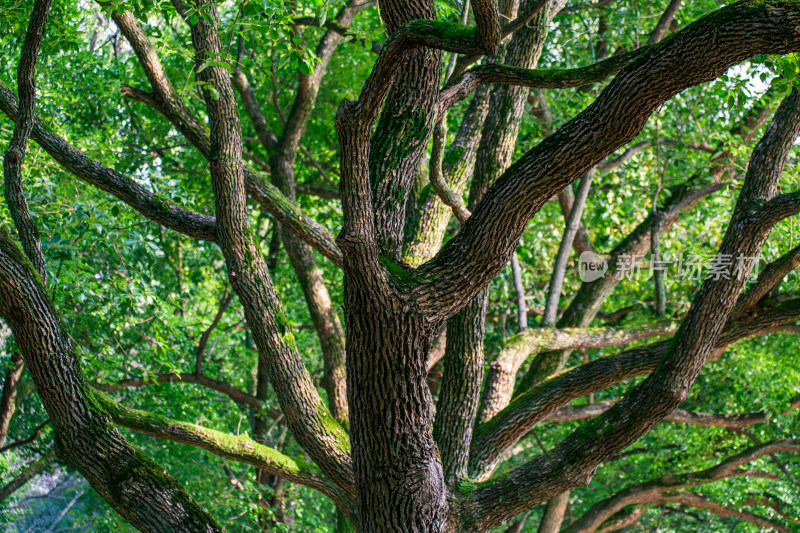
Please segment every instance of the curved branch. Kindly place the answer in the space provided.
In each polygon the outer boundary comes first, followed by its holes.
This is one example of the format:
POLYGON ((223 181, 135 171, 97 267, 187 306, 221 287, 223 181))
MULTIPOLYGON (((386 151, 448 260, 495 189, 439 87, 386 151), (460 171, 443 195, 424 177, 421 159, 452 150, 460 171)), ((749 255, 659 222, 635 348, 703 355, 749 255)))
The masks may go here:
POLYGON ((628 487, 610 497, 599 502, 566 529, 564 533, 588 533, 593 532, 616 513, 628 505, 662 500, 669 497, 673 491, 695 487, 724 479, 748 474, 748 471, 743 471, 738 468, 768 454, 783 451, 800 452, 800 440, 777 440, 772 442, 750 448, 743 452, 728 458, 715 466, 701 471, 678 475, 670 474, 648 482, 628 487))
POLYGON ((435 127, 432 142, 431 159, 429 180, 432 187, 444 204, 452 209, 460 224, 464 224, 471 214, 466 207, 460 194, 451 190, 445 179, 443 171, 444 147, 446 133, 443 121, 439 121, 435 127))
POLYGON ((35 118, 35 64, 40 49, 51 4, 51 0, 36 0, 34 4, 21 52, 17 73, 17 82, 19 98, 19 112, 10 143, 4 155, 4 193, 8 208, 17 230, 23 249, 44 282, 46 278, 46 264, 38 231, 25 198, 22 182, 22 167, 35 118))
POLYGON ((755 283, 748 288, 747 292, 738 300, 734 318, 739 318, 752 311, 764 297, 778 285, 784 277, 800 265, 800 246, 797 246, 762 269, 755 283))
POLYGON ((729 67, 757 53, 785 53, 800 49, 800 30, 795 29, 800 21, 800 6, 793 3, 742 2, 724 8, 699 20, 648 50, 615 78, 592 105, 526 154, 506 171, 490 190, 458 235, 449 241, 433 259, 417 269, 419 279, 430 280, 412 291, 420 312, 450 316, 471 299, 504 267, 527 223, 549 199, 616 149, 632 140, 642 129, 649 115, 661 104, 683 89, 715 78, 729 67))
POLYGON ((465 98, 478 87, 483 84, 498 83, 534 88, 551 89, 558 89, 578 87, 602 81, 622 70, 636 59, 647 53, 648 46, 633 51, 623 53, 585 67, 566 69, 528 69, 493 63, 482 65, 472 68, 442 90, 439 103, 440 113, 465 98))
POLYGON ((497 357, 489 366, 481 412, 479 420, 484 422, 495 416, 499 411, 508 405, 514 385, 514 377, 521 366, 530 355, 548 351, 583 348, 598 348, 620 346, 644 339, 673 333, 677 330, 679 323, 670 321, 662 321, 628 329, 603 327, 597 328, 569 328, 559 329, 543 328, 527 330, 510 338, 497 357))
POLYGON ((748 522, 764 528, 772 529, 781 533, 792 533, 791 529, 784 525, 767 519, 761 516, 745 511, 721 505, 713 501, 706 497, 689 492, 685 492, 672 496, 667 496, 652 503, 658 505, 669 503, 679 504, 685 506, 692 507, 715 514, 723 518, 730 517, 734 517, 746 522, 748 522))
POLYGON ((323 475, 318 467, 299 458, 289 457, 274 449, 259 443, 246 435, 233 435, 201 426, 126 407, 118 403, 103 393, 98 391, 92 393, 92 399, 98 403, 117 425, 148 435, 201 448, 228 459, 252 465, 277 477, 316 489, 340 504, 346 504, 348 497, 337 485, 323 475))
MULTIPOLYGON (((752 269, 752 265, 745 265, 738 274, 727 279, 708 278, 703 282, 681 327, 654 371, 605 414, 587 422, 554 449, 527 464, 516 469, 503 478, 476 492, 475 501, 484 516, 483 523, 490 527, 515 514, 520 509, 571 487, 588 483, 599 465, 648 431, 682 402, 716 344, 752 269), (503 497, 504 509, 498 509, 497 497, 503 497), (553 480, 549 483, 540 483, 543 478, 553 480)), ((760 218, 752 216, 752 206, 767 203, 774 197, 780 176, 792 145, 800 132, 800 93, 794 90, 782 102, 766 132, 754 150, 741 192, 717 257, 756 257, 769 236, 772 226, 762 224, 760 218)), ((761 5, 737 4, 729 15, 737 21, 736 10, 746 5, 758 13, 761 5)), ((800 18, 800 4, 798 10, 788 16, 800 18)), ((664 44, 680 41, 677 35, 664 44)), ((800 30, 794 37, 800 47, 800 30)), ((695 23, 690 28, 703 25, 695 23)), ((767 11, 774 13, 774 6, 767 11)))
MULTIPOLYGON (((134 378, 111 384, 101 383, 93 383, 93 387, 100 391, 111 392, 122 390, 128 388, 136 388, 159 383, 174 383, 178 382, 198 384, 226 395, 236 402, 259 410, 263 407, 262 403, 255 397, 223 381, 213 379, 202 374, 190 373, 159 373, 150 378, 134 378)), ((281 415, 280 411, 270 410, 266 413, 272 418, 276 418, 281 415)))
POLYGON ((0 454, 1 454, 19 447, 35 442, 44 429, 50 422, 49 420, 45 420, 45 421, 36 427, 33 432, 30 436, 24 439, 16 441, 10 444, 0 447, 0 454))
POLYGON ((349 437, 323 403, 299 354, 292 334, 288 331, 285 316, 263 258, 252 236, 247 211, 239 114, 229 73, 223 66, 210 60, 223 52, 222 43, 218 31, 219 20, 216 5, 209 0, 198 2, 197 8, 207 15, 188 20, 186 5, 180 0, 173 0, 176 10, 190 24, 198 81, 203 82, 203 95, 209 118, 210 141, 214 149, 209 164, 213 186, 217 217, 217 242, 224 256, 231 285, 240 300, 248 324, 290 429, 298 442, 315 462, 328 476, 348 493, 354 493, 349 437))
POLYGON ((91 392, 85 384, 73 346, 35 273, 28 267, 23 254, 10 239, 5 227, 0 227, 0 315, 11 327, 45 408, 50 416, 59 445, 58 456, 76 468, 111 506, 136 527, 144 531, 160 531, 165 529, 202 532, 221 531, 214 519, 192 500, 184 488, 155 463, 127 442, 118 431, 108 425, 106 415, 90 399, 91 392))
POLYGON ((800 213, 800 191, 790 193, 782 194, 764 203, 761 208, 755 216, 759 219, 759 222, 765 225, 773 225, 787 217, 800 213))
MULTIPOLYGON (((194 238, 213 242, 216 223, 215 218, 190 211, 178 206, 167 199, 154 194, 130 178, 111 168, 105 166, 73 147, 62 138, 46 130, 40 119, 35 118, 31 137, 52 157, 67 170, 79 178, 120 199, 149 219, 166 227, 194 238)), ((0 82, 0 109, 13 120, 17 120, 17 104, 13 93, 0 82)))
MULTIPOLYGON (((729 429, 740 428, 745 428, 755 425, 768 422, 775 417, 770 413, 762 412, 734 415, 687 411, 682 409, 675 409, 663 419, 670 422, 698 425, 720 427, 729 429)), ((548 415, 544 420, 554 422, 575 421, 590 418, 601 415, 613 406, 615 402, 604 402, 577 406, 566 406, 548 415)), ((800 395, 791 402, 788 409, 781 412, 782 416, 788 415, 791 411, 800 407, 800 395)))

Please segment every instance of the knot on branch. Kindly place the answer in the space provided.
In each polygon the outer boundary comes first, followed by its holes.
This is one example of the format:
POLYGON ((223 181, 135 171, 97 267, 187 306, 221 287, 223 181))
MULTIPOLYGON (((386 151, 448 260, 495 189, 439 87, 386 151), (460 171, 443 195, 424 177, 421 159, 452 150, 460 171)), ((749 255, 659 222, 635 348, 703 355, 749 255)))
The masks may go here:
POLYGON ((360 248, 374 247, 374 241, 369 233, 351 225, 344 225, 337 236, 335 240, 336 245, 340 248, 345 255, 349 252, 351 252, 360 248))
POLYGON ((128 86, 122 86, 120 89, 121 94, 126 97, 145 104, 151 107, 155 107, 155 94, 152 92, 147 92, 128 86))
POLYGON ((338 132, 340 125, 353 124, 357 123, 357 103, 346 99, 342 100, 337 109, 334 119, 334 123, 338 132))

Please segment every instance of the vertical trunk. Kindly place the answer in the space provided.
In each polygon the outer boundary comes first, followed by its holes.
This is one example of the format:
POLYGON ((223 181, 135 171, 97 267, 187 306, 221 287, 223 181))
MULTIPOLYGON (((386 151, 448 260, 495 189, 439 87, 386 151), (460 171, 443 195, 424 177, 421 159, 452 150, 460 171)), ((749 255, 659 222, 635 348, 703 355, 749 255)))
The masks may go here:
POLYGON ((561 527, 569 502, 570 491, 565 491, 547 501, 545 512, 539 526, 538 533, 558 533, 561 527))
POLYGON ((21 352, 15 352, 12 356, 3 384, 2 395, 0 398, 0 448, 4 444, 8 431, 9 425, 16 407, 15 403, 17 391, 17 385, 22 374, 23 368, 23 360, 21 352))
MULTIPOLYGON (((517 138, 528 89, 499 85, 493 88, 489 101, 489 109, 476 155, 475 174, 470 188, 469 209, 474 210, 490 186, 510 164, 517 138)), ((452 355, 450 367, 461 369, 461 375, 445 376, 444 386, 451 382, 461 394, 458 400, 461 404, 470 407, 468 424, 475 424, 476 410, 471 408, 478 403, 484 368, 483 341, 488 291, 483 290, 474 301, 448 320, 448 331, 454 328, 462 337, 460 341, 453 338, 452 343, 463 349, 458 356, 460 362, 456 363, 456 353, 452 355)), ((530 27, 520 30, 513 38, 506 51, 505 64, 531 69, 537 64, 547 32, 540 30, 548 20, 548 9, 544 8, 530 23, 530 27)), ((512 16, 517 10, 517 2, 510 2, 502 8, 505 16, 512 16)), ((457 469, 453 470, 445 463, 448 470, 462 472, 460 461, 456 461, 457 469)), ((471 441, 472 431, 465 431, 463 436, 471 441)), ((452 336, 448 333, 448 351, 452 336)), ((457 411, 450 416, 464 416, 457 411)), ((447 392, 443 386, 442 397, 447 392)), ((468 451, 463 451, 464 456, 468 456, 468 451)))
POLYGON ((470 446, 483 374, 484 351, 483 346, 487 297, 488 290, 484 290, 477 298, 462 311, 448 321, 442 385, 438 403, 433 435, 440 449, 446 482, 451 486, 467 474, 470 446))
MULTIPOLYGON (((324 386, 328 395, 329 408, 333 417, 342 424, 346 424, 348 417, 345 374, 345 342, 344 331, 331 300, 320 269, 317 265, 311 247, 285 228, 281 226, 281 235, 285 249, 302 288, 309 312, 319 338, 324 362, 324 386)), ((270 158, 274 182, 288 198, 295 202, 294 172, 291 166, 294 157, 293 153, 270 158)))
MULTIPOLYGON (((445 484, 438 450, 429 430, 433 422, 432 402, 426 381, 426 359, 439 326, 418 315, 393 309, 399 307, 397 298, 375 293, 356 276, 348 275, 345 279, 345 287, 348 354, 347 363, 348 398, 351 409, 351 434, 354 444, 352 455, 359 503, 362 530, 366 533, 402 532, 437 533, 443 530, 448 507, 445 484)), ((350 271, 346 255, 346 273, 350 271)))

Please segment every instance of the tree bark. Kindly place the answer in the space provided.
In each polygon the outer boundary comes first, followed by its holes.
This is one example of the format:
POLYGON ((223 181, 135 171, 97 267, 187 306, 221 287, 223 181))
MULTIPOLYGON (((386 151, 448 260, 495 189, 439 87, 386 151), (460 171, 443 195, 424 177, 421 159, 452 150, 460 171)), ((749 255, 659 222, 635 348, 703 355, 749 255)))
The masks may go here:
POLYGON ((13 353, 10 361, 10 365, 6 373, 0 398, 0 448, 2 448, 5 442, 10 424, 12 418, 16 408, 15 402, 16 398, 18 382, 22 374, 23 368, 23 358, 21 353, 17 351, 13 353))
POLYGON ((81 373, 77 355, 35 273, 27 266, 25 257, 11 240, 5 228, 0 228, 0 314, 11 328, 55 430, 57 456, 80 471, 103 498, 135 527, 143 531, 162 531, 166 528, 176 531, 222 531, 213 519, 195 503, 182 487, 158 465, 135 449, 109 424, 106 413, 94 402, 81 373))

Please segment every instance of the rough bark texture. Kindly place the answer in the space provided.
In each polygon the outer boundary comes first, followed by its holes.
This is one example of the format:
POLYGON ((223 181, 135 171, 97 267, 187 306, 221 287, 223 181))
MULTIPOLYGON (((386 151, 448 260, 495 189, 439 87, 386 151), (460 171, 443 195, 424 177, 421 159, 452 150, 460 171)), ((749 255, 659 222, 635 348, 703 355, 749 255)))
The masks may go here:
MULTIPOLYGON (((598 465, 635 440, 668 414, 684 400, 691 385, 709 356, 749 276, 749 269, 745 268, 741 275, 722 280, 706 279, 695 297, 693 304, 671 344, 651 375, 635 388, 620 402, 601 416, 586 423, 554 449, 535 460, 514 470, 500 480, 479 489, 476 494, 477 512, 484 517, 480 522, 486 527, 501 523, 538 498, 546 498, 563 490, 589 481, 598 465), (504 510, 490 508, 499 497, 505 502, 504 510), (552 479, 550 483, 532 482, 544 478, 552 479)), ((764 136, 754 150, 749 168, 727 232, 718 253, 754 257, 762 247, 771 229, 772 212, 765 210, 773 202, 778 180, 790 148, 800 129, 800 95, 795 91, 782 102, 764 136)))
MULTIPOLYGON (((216 88, 217 96, 204 89, 204 95, 209 117, 210 132, 209 163, 217 212, 216 239, 225 257, 229 280, 240 301, 261 357, 265 359, 268 372, 289 426, 298 442, 303 446, 318 466, 348 492, 353 491, 349 452, 349 438, 322 402, 298 353, 264 262, 252 238, 247 217, 241 137, 238 112, 229 75, 223 67, 217 65, 198 70, 198 79, 216 88)), ((216 30, 217 13, 213 5, 203 4, 214 24, 201 17, 191 27, 196 62, 199 67, 212 55, 223 49, 216 30)), ((181 14, 185 13, 186 7, 176 0, 176 7, 181 14)))
MULTIPOLYGON (((585 330, 615 279, 583 288, 562 321, 580 330, 534 330, 514 339, 492 368, 482 422, 473 429, 483 368, 482 344, 487 285, 507 264, 529 220, 553 197, 636 137, 653 111, 683 89, 715 78, 731 66, 754 55, 800 51, 800 5, 789 1, 743 2, 704 17, 663 42, 577 70, 534 71, 550 18, 564 3, 539 0, 524 3, 516 20, 499 29, 493 3, 475 0, 477 28, 437 21, 430 0, 379 1, 388 36, 357 101, 341 104, 335 122, 341 150, 341 198, 345 222, 337 239, 294 204, 293 164, 326 61, 342 33, 327 31, 316 51, 324 61, 312 75, 300 75, 295 103, 280 139, 268 130, 250 85, 240 71, 232 76, 260 140, 269 151, 273 186, 244 164, 238 109, 229 72, 213 59, 224 58, 215 5, 206 0, 193 7, 204 16, 187 18, 187 5, 174 0, 175 8, 190 22, 198 80, 202 82, 209 125, 192 113, 168 79, 149 40, 131 13, 120 10, 113 17, 140 61, 153 92, 124 88, 124 94, 161 112, 209 161, 217 218, 201 215, 160 200, 129 178, 90 159, 44 129, 20 91, 20 130, 30 126, 33 138, 69 171, 118 197, 155 222, 193 237, 216 242, 224 254, 230 284, 239 298, 259 353, 259 388, 255 397, 195 373, 191 379, 257 409, 270 379, 292 435, 316 465, 289 458, 246 438, 234 438, 197 426, 125 408, 85 386, 71 345, 26 259, 5 234, 0 241, 0 314, 11 326, 55 428, 60 455, 78 468, 110 503, 142 530, 205 531, 218 528, 178 485, 124 441, 107 420, 152 435, 198 446, 319 490, 332 498, 360 532, 486 532, 540 503, 550 500, 556 519, 570 489, 590 481, 595 469, 665 418, 740 427, 753 419, 719 419, 675 411, 705 362, 730 342, 797 322, 797 301, 774 302, 764 299, 797 261, 797 249, 774 263, 734 309, 745 279, 706 280, 678 329, 666 324, 635 333, 585 330), (302 361, 248 222, 248 193, 285 228, 283 241, 302 283, 326 354, 333 413, 325 407, 302 361), (648 372, 649 376, 618 403, 598 409, 573 435, 529 463, 480 485, 466 479, 485 479, 518 439, 573 399, 648 372), (445 184, 459 196, 473 174, 469 210, 457 235, 435 254, 451 214, 430 188, 420 197, 420 215, 404 232, 410 195, 430 134, 448 106, 477 90, 455 142, 445 154, 440 131, 435 160, 445 184), (604 79, 619 73, 588 109, 511 164, 528 87, 566 87, 604 79), (530 352, 591 345, 608 346, 674 331, 673 339, 597 360, 549 379, 550 370, 564 366, 560 353, 535 370, 537 386, 509 402, 520 363, 530 352), (344 355, 341 332, 309 246, 344 268, 347 392, 353 447, 340 422, 347 419, 340 368, 344 355), (448 320, 444 378, 436 417, 427 379, 432 345, 448 320), (441 51, 463 54, 454 71, 465 74, 440 91, 441 51), (465 73, 467 65, 516 30, 500 57, 465 73)), ((795 92, 785 100, 755 151, 720 254, 756 256, 775 222, 800 210, 800 192, 775 197, 777 180, 800 125, 800 96, 795 92)), ((714 185, 697 192, 685 186, 665 208, 665 228, 718 185, 728 165, 714 168, 714 185)), ((652 224, 647 220, 614 251, 619 254, 648 246, 652 224)), ((12 92, 0 87, 0 107, 14 119, 19 112, 12 92)), ((660 39, 679 3, 675 0, 665 14, 654 38, 660 39)), ((334 25, 348 25, 355 6, 344 8, 334 25)), ((686 495, 660 494, 658 499, 690 498, 686 495)), ((541 525, 557 530, 557 519, 541 525)), ((501 6, 511 19, 516 9, 501 6)))
POLYGON ((467 475, 470 445, 483 375, 483 345, 487 297, 482 293, 470 305, 447 322, 447 338, 444 359, 443 377, 434 426, 433 435, 440 449, 446 482, 452 486, 461 478, 467 475))
POLYGON ((35 1, 21 52, 17 73, 17 83, 19 98, 19 117, 16 122, 11 141, 4 155, 4 191, 6 203, 17 230, 23 249, 43 281, 46 281, 46 264, 37 228, 30 211, 23 190, 22 167, 31 133, 34 125, 35 79, 35 64, 41 45, 50 8, 50 0, 35 1))
MULTIPOLYGON (((296 190, 293 168, 301 138, 305 130, 316 100, 323 74, 342 36, 338 31, 327 31, 317 46, 316 56, 319 60, 312 74, 298 73, 298 89, 284 129, 278 140, 266 129, 266 122, 247 79, 239 69, 232 79, 242 97, 247 111, 262 144, 269 154, 273 182, 291 202, 295 202, 296 190)), ((344 332, 313 254, 312 248, 286 227, 281 225, 281 236, 290 261, 299 281, 314 325, 320 340, 324 364, 324 383, 332 416, 342 424, 347 424, 348 416, 345 375, 345 339, 344 332)), ((335 21, 338 28, 348 28, 359 8, 348 6, 341 10, 335 21)))
POLYGON ((143 531, 189 531, 204 532, 221 530, 211 517, 195 503, 182 487, 160 467, 133 447, 110 425, 104 410, 93 402, 81 373, 76 353, 58 317, 34 272, 19 249, 12 243, 6 230, 2 227, 0 235, 0 315, 10 326, 45 407, 52 421, 56 436, 57 456, 80 471, 103 498, 135 527, 143 531))
POLYGON ((0 398, 0 448, 2 448, 5 442, 7 436, 10 423, 16 408, 15 402, 17 393, 17 386, 23 370, 23 359, 21 353, 15 352, 11 358, 9 367, 6 373, 0 398))
MULTIPOLYGON (((505 408, 480 426, 473 437, 471 461, 471 473, 474 478, 486 478, 507 449, 532 429, 534 425, 572 400, 604 389, 622 380, 652 372, 658 362, 666 353, 672 341, 666 340, 598 359, 553 377, 525 393, 518 396, 505 408)), ((749 336, 768 333, 796 320, 798 301, 763 307, 756 318, 729 323, 713 346, 712 356, 716 357, 729 345, 749 336)), ((603 412, 608 410, 603 407, 596 407, 603 412)))
MULTIPOLYGON (((565 533, 592 533, 616 513, 628 505, 660 501, 680 500, 681 496, 685 495, 690 497, 695 495, 678 492, 684 489, 695 487, 729 477, 748 475, 748 471, 739 469, 739 467, 753 461, 762 456, 777 451, 800 451, 800 440, 781 440, 754 447, 734 456, 728 458, 714 467, 702 471, 676 475, 672 474, 641 484, 628 487, 595 505, 581 517, 565 529, 565 533)), ((787 532, 790 528, 772 523, 767 525, 762 522, 760 525, 787 532)))
POLYGON ((639 340, 661 335, 673 333, 677 330, 678 322, 663 321, 631 329, 619 329, 615 328, 555 329, 546 328, 532 329, 512 337, 506 344, 496 358, 489 365, 481 406, 479 421, 484 422, 490 419, 508 404, 511 398, 509 393, 513 390, 514 377, 523 363, 530 355, 560 349, 595 348, 621 346, 639 340))

